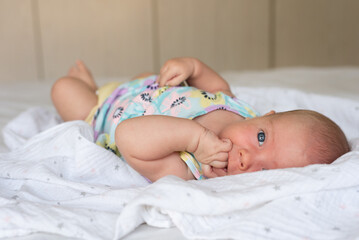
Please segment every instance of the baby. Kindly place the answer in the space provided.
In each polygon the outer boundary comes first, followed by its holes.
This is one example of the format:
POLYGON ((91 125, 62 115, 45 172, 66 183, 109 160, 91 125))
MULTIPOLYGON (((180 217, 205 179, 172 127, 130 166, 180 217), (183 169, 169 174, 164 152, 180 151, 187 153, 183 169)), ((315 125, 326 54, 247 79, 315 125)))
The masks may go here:
POLYGON ((52 100, 58 112, 64 121, 77 120, 85 120, 93 126, 96 143, 106 148, 121 157, 133 168, 152 182, 166 175, 175 175, 186 180, 209 178, 257 171, 267 169, 298 167, 319 163, 330 163, 350 150, 349 145, 343 132, 333 121, 314 111, 300 110, 278 113, 273 111, 261 116, 250 106, 234 96, 228 84, 223 78, 202 62, 193 58, 175 58, 167 61, 162 67, 158 76, 150 74, 142 74, 126 84, 110 83, 98 89, 90 72, 80 60, 71 68, 67 76, 56 81, 52 89, 52 100), (186 81, 189 86, 182 85, 186 81))

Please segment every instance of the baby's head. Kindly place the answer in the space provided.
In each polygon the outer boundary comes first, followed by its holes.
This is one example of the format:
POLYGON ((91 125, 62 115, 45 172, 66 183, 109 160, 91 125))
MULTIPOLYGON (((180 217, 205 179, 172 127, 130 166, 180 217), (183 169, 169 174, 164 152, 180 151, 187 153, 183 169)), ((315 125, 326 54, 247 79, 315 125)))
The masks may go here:
POLYGON ((344 133, 337 124, 327 117, 317 112, 308 110, 295 110, 293 111, 285 112, 274 114, 273 113, 272 118, 280 117, 282 116, 287 117, 291 117, 300 124, 302 124, 305 126, 306 134, 306 147, 307 151, 306 152, 308 160, 310 164, 330 164, 339 157, 344 154, 350 151, 349 145, 344 133))
POLYGON ((235 123, 225 128, 220 135, 221 138, 228 138, 232 141, 233 145, 232 149, 229 154, 227 174, 232 175, 247 172, 252 172, 265 169, 271 169, 295 167, 302 167, 311 164, 327 164, 331 163, 336 159, 350 150, 348 142, 342 130, 333 121, 321 114, 313 111, 305 110, 297 110, 293 111, 277 113, 272 112, 263 116, 235 123))

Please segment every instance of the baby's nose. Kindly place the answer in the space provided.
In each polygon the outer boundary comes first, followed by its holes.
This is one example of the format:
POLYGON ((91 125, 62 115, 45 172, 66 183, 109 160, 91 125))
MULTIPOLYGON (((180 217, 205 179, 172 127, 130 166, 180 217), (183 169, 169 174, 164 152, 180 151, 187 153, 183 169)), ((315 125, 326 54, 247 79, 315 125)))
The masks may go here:
POLYGON ((251 167, 252 163, 252 157, 250 153, 246 150, 244 149, 240 149, 238 153, 239 163, 239 169, 242 171, 246 171, 251 167))

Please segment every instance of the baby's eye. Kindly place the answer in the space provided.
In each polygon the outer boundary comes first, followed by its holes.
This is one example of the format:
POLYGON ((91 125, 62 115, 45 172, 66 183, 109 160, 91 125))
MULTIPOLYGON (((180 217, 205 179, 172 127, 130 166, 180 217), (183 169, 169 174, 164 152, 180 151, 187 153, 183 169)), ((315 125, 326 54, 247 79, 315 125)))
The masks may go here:
POLYGON ((261 130, 260 130, 257 135, 257 139, 258 139, 259 146, 262 146, 265 140, 265 133, 261 130))

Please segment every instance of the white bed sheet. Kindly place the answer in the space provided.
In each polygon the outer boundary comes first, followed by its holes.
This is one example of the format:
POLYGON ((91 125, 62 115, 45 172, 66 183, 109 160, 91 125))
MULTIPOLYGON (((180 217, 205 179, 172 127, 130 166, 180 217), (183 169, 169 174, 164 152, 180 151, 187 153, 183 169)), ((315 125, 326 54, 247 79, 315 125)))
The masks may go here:
MULTIPOLYGON (((319 94, 328 94, 332 96, 343 97, 350 99, 351 104, 354 99, 358 104, 352 112, 359 111, 359 69, 355 68, 337 68, 335 69, 285 69, 272 71, 237 73, 229 72, 222 74, 228 79, 242 97, 257 107, 259 111, 264 112, 273 108, 280 111, 287 110, 300 106, 304 108, 310 107, 315 110, 320 110, 320 105, 317 106, 311 102, 311 96, 317 97, 317 95, 304 95, 308 98, 299 103, 293 102, 291 104, 279 103, 274 98, 274 104, 267 101, 261 102, 261 96, 256 96, 254 101, 253 94, 253 88, 257 86, 259 94, 265 94, 263 87, 267 88, 268 92, 275 98, 277 90, 279 95, 283 93, 283 88, 294 88, 304 91, 319 94), (238 86, 250 86, 250 88, 244 87, 240 92, 238 86)), ((45 106, 51 108, 51 103, 49 94, 50 84, 44 83, 20 83, 15 84, 1 84, 0 97, 0 126, 2 127, 13 118, 20 113, 32 106, 45 106)), ((171 236, 172 239, 183 239, 184 237, 177 228, 161 229, 151 227, 143 225, 132 233, 126 236, 126 239, 140 239, 152 237, 154 239, 161 237, 165 238, 171 236)), ((37 234, 19 238, 22 239, 38 239, 38 237, 45 238, 64 239, 60 236, 39 233, 37 234)), ((343 127, 346 134, 351 139, 359 136, 358 131, 358 127, 351 129, 353 125, 343 127)), ((338 100, 345 104, 347 100, 330 98, 334 105, 338 100)), ((285 92, 289 98, 297 91, 289 90, 285 92)), ((2 141, 0 147, 0 151, 8 151, 2 141)), ((336 119, 335 113, 328 113, 336 122, 342 119, 336 119)))

